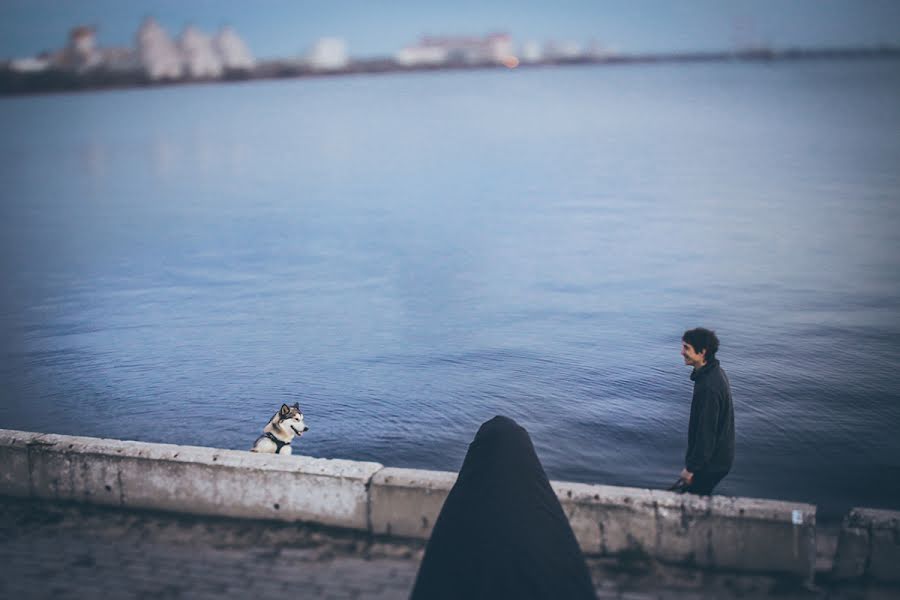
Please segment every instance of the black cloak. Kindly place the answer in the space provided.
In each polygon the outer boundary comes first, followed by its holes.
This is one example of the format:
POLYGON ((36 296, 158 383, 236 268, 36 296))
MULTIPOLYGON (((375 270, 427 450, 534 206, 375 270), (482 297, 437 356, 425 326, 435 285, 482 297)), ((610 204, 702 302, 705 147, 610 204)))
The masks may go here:
POLYGON ((526 430, 507 417, 497 416, 482 425, 470 445, 456 482, 445 501, 428 542, 411 596, 411 600, 456 599, 596 599, 595 592, 586 563, 567 519, 542 467, 526 430))

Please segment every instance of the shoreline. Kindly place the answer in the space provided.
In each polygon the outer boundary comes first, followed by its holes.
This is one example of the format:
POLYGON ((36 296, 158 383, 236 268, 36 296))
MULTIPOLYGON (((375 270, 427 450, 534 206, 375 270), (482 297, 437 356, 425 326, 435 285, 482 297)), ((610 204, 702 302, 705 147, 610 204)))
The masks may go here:
POLYGON ((835 48, 775 50, 759 49, 731 52, 710 52, 631 54, 600 56, 579 56, 519 63, 514 68, 493 62, 468 63, 452 62, 436 65, 403 66, 387 58, 358 59, 351 61, 347 67, 339 70, 317 70, 294 61, 276 60, 261 61, 254 70, 229 72, 221 78, 151 80, 140 71, 112 72, 99 70, 80 74, 75 72, 50 69, 38 72, 13 71, 9 66, 0 66, 0 96, 24 96, 83 92, 152 89, 186 85, 239 83, 291 79, 326 78, 365 75, 387 75, 407 73, 429 73, 447 71, 515 70, 575 66, 615 66, 663 64, 725 63, 731 62, 764 63, 808 61, 859 60, 887 60, 900 58, 900 47, 885 46, 872 48, 835 48))

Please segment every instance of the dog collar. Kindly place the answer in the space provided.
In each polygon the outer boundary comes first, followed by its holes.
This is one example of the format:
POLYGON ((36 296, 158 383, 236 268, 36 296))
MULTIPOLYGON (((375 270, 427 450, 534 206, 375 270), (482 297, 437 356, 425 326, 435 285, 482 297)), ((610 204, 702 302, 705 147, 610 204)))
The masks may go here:
POLYGON ((291 446, 290 442, 285 442, 277 438, 269 432, 266 432, 264 436, 268 438, 276 444, 276 453, 280 453, 280 450, 285 446, 291 446))

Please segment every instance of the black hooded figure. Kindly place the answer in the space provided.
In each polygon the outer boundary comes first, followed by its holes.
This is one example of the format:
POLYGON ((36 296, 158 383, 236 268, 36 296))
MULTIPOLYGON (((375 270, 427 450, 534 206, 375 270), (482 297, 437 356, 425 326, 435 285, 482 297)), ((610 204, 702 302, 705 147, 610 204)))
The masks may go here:
POLYGON ((428 542, 411 596, 411 600, 456 599, 596 599, 595 592, 586 563, 567 519, 542 467, 526 430, 507 417, 497 416, 482 425, 470 445, 456 482, 445 501, 428 542))

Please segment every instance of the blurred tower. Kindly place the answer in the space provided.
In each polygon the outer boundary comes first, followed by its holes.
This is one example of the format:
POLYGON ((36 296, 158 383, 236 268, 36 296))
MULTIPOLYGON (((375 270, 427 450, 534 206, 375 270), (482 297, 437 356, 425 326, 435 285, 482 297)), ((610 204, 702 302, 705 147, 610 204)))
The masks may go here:
POLYGON ((539 62, 543 57, 543 53, 540 44, 535 41, 529 40, 523 44, 520 51, 521 53, 521 57, 524 62, 531 63, 539 62))
POLYGON ((225 69, 232 70, 252 70, 255 66, 255 61, 247 46, 240 36, 230 27, 223 27, 215 37, 213 43, 225 69))
POLYGON ((308 64, 315 70, 339 70, 344 68, 348 65, 349 61, 346 44, 344 40, 339 38, 322 38, 316 41, 309 53, 307 59, 308 64))
POLYGON ((100 65, 102 58, 100 53, 96 48, 95 30, 91 27, 85 26, 77 26, 70 31, 68 43, 64 50, 59 54, 57 60, 61 68, 83 71, 100 65))
POLYGON ((162 27, 151 17, 147 17, 137 32, 137 43, 139 60, 141 67, 150 79, 155 80, 180 78, 182 74, 182 62, 177 47, 162 27))
POLYGON ((505 33, 497 33, 487 36, 486 41, 487 48, 486 52, 487 56, 492 62, 501 63, 505 63, 515 56, 512 39, 510 35, 505 33))
POLYGON ((503 64, 509 66, 518 63, 511 37, 505 33, 494 33, 483 37, 477 36, 423 36, 417 45, 407 47, 395 54, 394 59, 398 64, 405 66, 451 64, 473 65, 478 64, 503 64))
POLYGON ((186 73, 190 78, 213 78, 220 77, 224 71, 223 65, 215 49, 211 38, 193 26, 188 26, 182 33, 178 44, 186 73))

